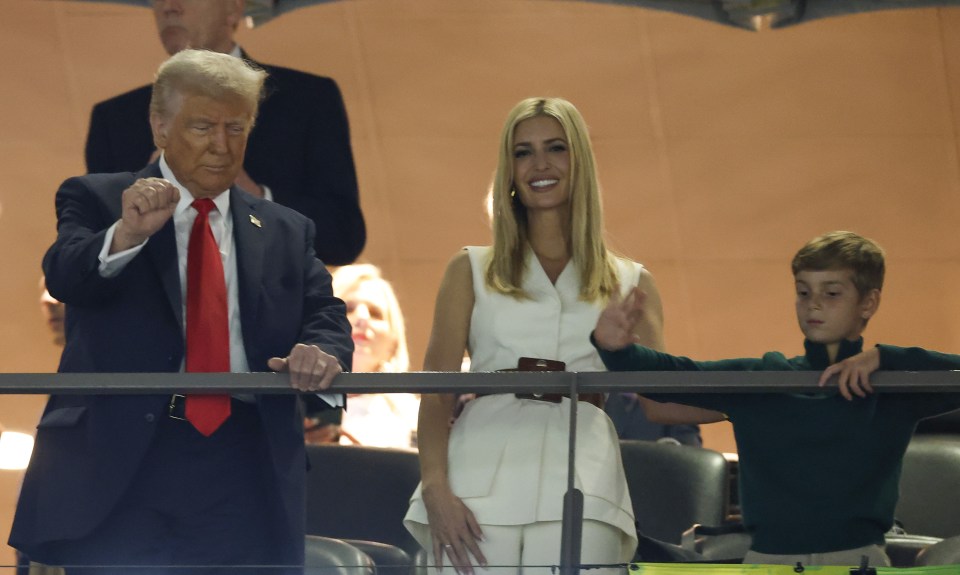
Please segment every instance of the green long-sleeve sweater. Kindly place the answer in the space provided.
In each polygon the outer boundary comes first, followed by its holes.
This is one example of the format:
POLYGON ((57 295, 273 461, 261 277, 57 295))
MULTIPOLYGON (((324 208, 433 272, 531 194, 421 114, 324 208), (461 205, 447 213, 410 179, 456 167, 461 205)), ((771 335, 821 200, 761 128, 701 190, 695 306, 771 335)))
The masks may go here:
MULTIPOLYGON (((733 424, 739 455, 741 505, 744 522, 753 537, 752 550, 772 554, 803 554, 839 551, 882 542, 893 522, 903 455, 919 419, 960 408, 960 394, 875 393, 863 399, 844 400, 835 389, 815 394, 650 394, 650 399, 693 405, 724 412, 733 424)), ((634 345, 615 352, 598 349, 604 364, 612 371, 777 371, 824 370, 829 363, 825 346, 805 340, 806 355, 789 358, 775 351, 756 358, 699 362, 634 345)), ((879 345, 882 370, 922 371, 960 369, 960 356, 927 351, 922 349, 879 345)), ((837 361, 861 352, 863 340, 842 342, 837 361)))

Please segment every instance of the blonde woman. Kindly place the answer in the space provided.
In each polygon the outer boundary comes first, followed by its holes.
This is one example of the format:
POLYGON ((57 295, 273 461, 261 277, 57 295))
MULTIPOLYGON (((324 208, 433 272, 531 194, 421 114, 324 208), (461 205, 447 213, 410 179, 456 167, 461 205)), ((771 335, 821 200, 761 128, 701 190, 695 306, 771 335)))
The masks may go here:
MULTIPOLYGON (((522 101, 510 112, 502 134, 498 166, 493 187, 493 246, 464 248, 449 264, 438 293, 433 327, 423 369, 431 371, 458 371, 465 348, 469 351, 472 372, 516 368, 522 356, 563 361, 570 371, 599 371, 605 368, 587 338, 607 300, 638 285, 648 294, 648 314, 635 330, 638 340, 655 349, 663 348, 660 298, 651 274, 639 264, 613 255, 604 245, 600 194, 586 125, 573 104, 558 98, 533 98, 522 101)), ((569 398, 551 397, 553 401, 512 394, 485 395, 468 403, 451 429, 448 422, 455 395, 424 395, 420 407, 419 436, 422 483, 413 496, 405 523, 431 556, 435 565, 452 564, 459 573, 472 573, 475 565, 522 566, 522 574, 545 573, 560 560, 562 498, 566 487, 569 398)), ((603 410, 581 400, 578 408, 577 487, 584 493, 583 564, 619 563, 631 560, 636 546, 636 533, 615 430, 603 410)))
MULTIPOLYGON (((410 368, 404 319, 398 300, 390 283, 383 278, 379 268, 370 264, 355 264, 338 268, 333 274, 332 282, 334 294, 345 302, 354 340, 353 372, 405 372, 410 368)), ((416 430, 419 398, 417 394, 392 393, 350 395, 341 423, 340 443, 384 447, 409 448, 416 447, 416 430)))

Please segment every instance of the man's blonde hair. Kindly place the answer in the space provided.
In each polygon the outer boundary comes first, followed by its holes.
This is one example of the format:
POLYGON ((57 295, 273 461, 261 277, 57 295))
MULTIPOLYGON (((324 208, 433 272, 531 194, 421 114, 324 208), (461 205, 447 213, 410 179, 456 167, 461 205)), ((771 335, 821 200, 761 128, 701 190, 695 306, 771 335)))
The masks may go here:
POLYGON ((492 290, 519 298, 527 297, 522 288, 528 239, 527 213, 515 192, 513 178, 515 130, 518 124, 528 119, 540 116, 553 117, 561 125, 567 141, 570 157, 570 219, 569 224, 572 258, 581 280, 580 298, 587 301, 604 299, 614 292, 617 283, 616 268, 603 240, 603 218, 599 186, 597 179, 594 156, 586 125, 578 110, 568 101, 558 98, 529 98, 518 103, 508 115, 501 137, 498 166, 494 177, 492 195, 493 251, 486 270, 486 283, 492 290))
POLYGON ((243 60, 229 55, 207 50, 185 49, 168 58, 158 69, 154 83, 150 106, 151 115, 157 114, 164 118, 170 118, 179 108, 179 97, 186 95, 201 95, 216 99, 231 97, 239 98, 246 103, 251 112, 251 120, 255 119, 267 73, 243 60))

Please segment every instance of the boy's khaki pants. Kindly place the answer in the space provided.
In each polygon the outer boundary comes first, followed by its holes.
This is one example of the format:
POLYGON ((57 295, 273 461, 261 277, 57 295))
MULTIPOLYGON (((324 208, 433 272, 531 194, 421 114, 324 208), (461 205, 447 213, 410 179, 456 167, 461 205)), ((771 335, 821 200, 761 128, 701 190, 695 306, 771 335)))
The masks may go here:
POLYGON ((766 554, 753 551, 748 551, 742 563, 749 564, 796 565, 798 562, 805 566, 847 566, 856 567, 860 566, 862 557, 867 556, 869 567, 887 567, 891 566, 889 558, 880 545, 869 545, 860 548, 824 553, 797 555, 782 555, 766 554))

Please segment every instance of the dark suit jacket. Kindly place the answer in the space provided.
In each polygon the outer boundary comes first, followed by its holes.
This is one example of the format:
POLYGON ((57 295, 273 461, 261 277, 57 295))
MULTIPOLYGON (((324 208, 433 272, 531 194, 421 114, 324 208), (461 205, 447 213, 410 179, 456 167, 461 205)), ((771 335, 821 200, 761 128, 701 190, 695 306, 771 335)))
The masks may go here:
MULTIPOLYGON (((256 124, 249 138, 244 167, 254 182, 270 187, 276 202, 294 209, 310 218, 316 225, 315 248, 319 258, 330 266, 352 263, 364 248, 366 238, 364 221, 360 206, 347 117, 339 88, 332 79, 285 68, 254 63, 268 71, 264 100, 261 104, 256 124)), ((92 112, 85 152, 88 173, 136 172, 144 168, 155 149, 149 122, 149 108, 152 86, 147 85, 96 104, 92 112)))
MULTIPOLYGON (((121 192, 139 177, 161 177, 156 162, 138 174, 95 174, 67 180, 57 193, 58 237, 43 259, 47 285, 52 295, 68 304, 66 343, 60 366, 60 372, 178 372, 182 363, 185 346, 182 325, 182 306, 173 220, 158 231, 115 278, 102 278, 98 271, 98 257, 108 227, 120 218, 121 192)), ((103 520, 129 484, 152 440, 159 418, 165 417, 170 395, 52 395, 39 424, 35 451, 25 477, 9 544, 42 561, 44 542, 84 537, 103 520)), ((234 187, 230 190, 236 250, 241 322, 246 353, 251 371, 267 371, 268 357, 285 357, 296 343, 316 344, 350 368, 353 344, 343 302, 332 296, 330 275, 313 253, 313 223, 290 209, 253 197, 234 187), (262 223, 259 227, 252 224, 251 215, 262 223)), ((295 394, 258 396, 257 401, 272 460, 266 463, 282 502, 272 529, 291 547, 282 554, 290 562, 302 561, 305 495, 305 461, 302 412, 295 394)), ((197 485, 198 490, 216 486, 197 485)))

